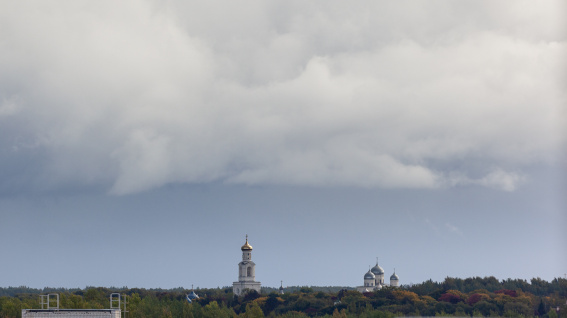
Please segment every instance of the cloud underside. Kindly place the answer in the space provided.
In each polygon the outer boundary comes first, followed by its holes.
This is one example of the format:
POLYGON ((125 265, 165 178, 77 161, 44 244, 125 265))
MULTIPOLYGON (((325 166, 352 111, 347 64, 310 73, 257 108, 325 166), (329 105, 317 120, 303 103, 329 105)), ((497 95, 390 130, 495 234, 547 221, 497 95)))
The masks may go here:
POLYGON ((363 7, 340 8, 340 2, 319 7, 281 3, 272 4, 256 3, 235 8, 229 2, 221 13, 211 5, 194 6, 173 2, 166 6, 144 1, 106 2, 93 8, 88 2, 75 1, 57 7, 38 2, 33 8, 17 3, 2 3, 0 37, 0 160, 5 188, 14 183, 26 187, 51 188, 69 185, 104 185, 114 194, 141 192, 173 183, 282 184, 316 186, 347 186, 397 188, 433 188, 474 184, 512 192, 529 178, 523 170, 530 165, 554 162, 565 145, 565 136, 560 129, 565 123, 565 60, 567 45, 558 2, 536 5, 519 1, 506 11, 489 2, 439 3, 437 9, 416 14, 411 7, 381 3, 363 7), (454 18, 468 13, 464 22, 454 18))

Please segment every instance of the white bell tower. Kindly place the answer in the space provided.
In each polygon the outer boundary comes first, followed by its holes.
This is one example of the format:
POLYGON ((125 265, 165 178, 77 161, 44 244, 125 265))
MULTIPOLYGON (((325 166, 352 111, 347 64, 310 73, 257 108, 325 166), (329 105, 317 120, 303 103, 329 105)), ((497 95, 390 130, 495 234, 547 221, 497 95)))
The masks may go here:
POLYGON ((255 281, 255 263, 251 259, 252 246, 248 242, 248 235, 246 235, 246 240, 245 244, 241 247, 242 255, 242 261, 238 265, 239 271, 238 282, 233 282, 233 293, 237 296, 244 294, 248 290, 256 290, 259 294, 261 287, 261 283, 255 281))

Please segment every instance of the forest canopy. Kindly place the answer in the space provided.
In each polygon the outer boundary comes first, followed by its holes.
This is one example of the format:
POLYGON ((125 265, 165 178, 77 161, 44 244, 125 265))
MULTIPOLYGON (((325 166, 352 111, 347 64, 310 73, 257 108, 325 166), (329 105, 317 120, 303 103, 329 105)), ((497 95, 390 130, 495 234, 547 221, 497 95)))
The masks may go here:
POLYGON ((282 317, 384 317, 407 316, 449 316, 490 317, 494 316, 517 317, 567 317, 567 279, 557 278, 549 282, 536 277, 529 281, 518 279, 499 280, 494 277, 477 277, 464 279, 447 277, 443 282, 426 281, 419 284, 401 286, 397 288, 388 287, 372 292, 360 293, 352 289, 341 287, 320 287, 296 286, 284 288, 284 294, 279 294, 277 288, 262 288, 262 293, 251 291, 241 297, 235 297, 230 287, 209 289, 196 287, 195 292, 201 297, 189 303, 185 297, 191 291, 180 287, 173 289, 158 289, 103 287, 87 287, 83 289, 50 288, 36 289, 23 286, 0 288, 0 318, 21 317, 21 309, 41 308, 38 295, 58 293, 60 298, 59 309, 101 309, 109 307, 109 297, 111 293, 119 293, 127 299, 126 309, 129 317, 282 317))

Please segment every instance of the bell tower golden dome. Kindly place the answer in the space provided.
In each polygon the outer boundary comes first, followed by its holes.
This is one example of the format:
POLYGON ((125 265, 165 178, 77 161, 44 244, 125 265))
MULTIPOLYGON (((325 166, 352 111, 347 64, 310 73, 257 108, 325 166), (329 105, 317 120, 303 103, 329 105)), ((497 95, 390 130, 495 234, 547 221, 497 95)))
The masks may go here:
POLYGON ((249 244, 247 239, 248 237, 248 235, 246 235, 246 241, 245 243, 241 248, 242 251, 247 251, 245 250, 251 251, 253 249, 251 245, 249 244))

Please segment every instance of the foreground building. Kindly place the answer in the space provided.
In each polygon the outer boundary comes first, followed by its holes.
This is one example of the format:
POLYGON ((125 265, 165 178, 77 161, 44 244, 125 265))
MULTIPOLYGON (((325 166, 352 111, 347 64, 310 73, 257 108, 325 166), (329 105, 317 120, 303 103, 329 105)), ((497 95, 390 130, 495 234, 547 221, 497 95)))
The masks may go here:
POLYGON ((22 318, 121 318, 121 309, 22 309, 22 318))
POLYGON ((260 293, 261 283, 255 281, 255 263, 251 259, 252 246, 249 244, 247 239, 248 235, 246 235, 246 240, 245 244, 241 247, 242 255, 242 261, 238 264, 239 270, 238 282, 233 282, 233 293, 237 296, 239 296, 246 293, 247 290, 254 290, 260 293))
POLYGON ((126 313, 126 302, 121 303, 122 296, 118 293, 112 293, 110 296, 110 309, 59 309, 59 294, 52 294, 40 295, 40 300, 39 302, 42 309, 22 309, 22 318, 121 318, 121 308, 124 308, 126 313))

